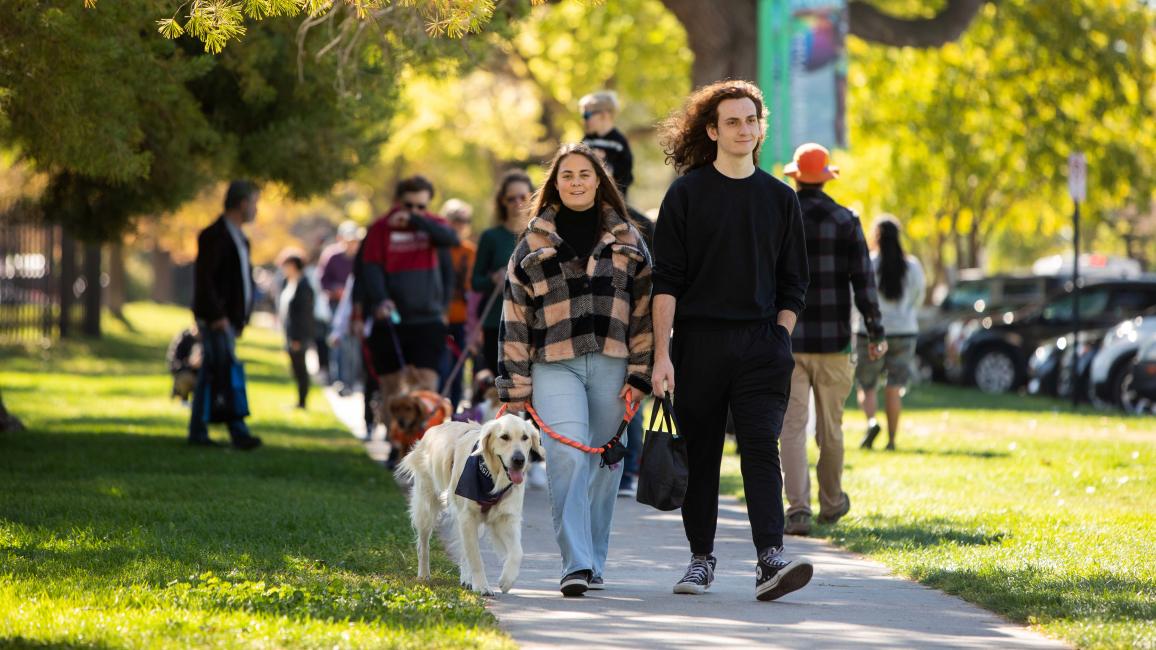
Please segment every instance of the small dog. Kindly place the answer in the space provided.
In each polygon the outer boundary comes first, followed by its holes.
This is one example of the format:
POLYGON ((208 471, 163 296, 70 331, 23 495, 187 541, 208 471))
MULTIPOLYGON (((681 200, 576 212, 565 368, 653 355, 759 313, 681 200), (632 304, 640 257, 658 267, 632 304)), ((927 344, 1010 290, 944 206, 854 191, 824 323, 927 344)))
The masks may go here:
POLYGON ((426 390, 417 390, 391 399, 389 404, 390 422, 387 430, 392 445, 399 449, 398 460, 403 459, 413 448, 427 429, 449 421, 453 413, 453 408, 449 400, 442 397, 437 393, 426 390))
POLYGON ((487 422, 496 418, 501 405, 493 374, 486 368, 477 373, 471 393, 471 402, 470 406, 454 416, 454 420, 464 422, 468 421, 487 422))
POLYGON ((450 422, 431 428, 399 466, 399 475, 414 481, 410 502, 411 522, 417 534, 418 578, 425 579, 430 576, 429 559, 430 536, 443 509, 448 509, 453 519, 461 558, 459 562, 461 583, 484 595, 494 595, 487 578, 479 544, 483 523, 488 527, 495 550, 505 558, 498 586, 504 594, 511 589, 518 575, 522 558, 521 532, 525 474, 532 451, 542 452, 540 433, 523 419, 513 415, 506 415, 485 424, 450 422))

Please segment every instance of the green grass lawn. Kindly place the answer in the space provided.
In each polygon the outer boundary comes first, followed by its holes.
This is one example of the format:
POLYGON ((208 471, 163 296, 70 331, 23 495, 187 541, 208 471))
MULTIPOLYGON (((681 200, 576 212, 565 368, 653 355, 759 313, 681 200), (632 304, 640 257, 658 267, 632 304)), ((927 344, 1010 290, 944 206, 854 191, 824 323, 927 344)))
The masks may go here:
MULTIPOLYGON (((884 563, 901 573, 1084 648, 1156 648, 1156 420, 1095 412, 1087 406, 1075 414, 1062 402, 1021 396, 989 396, 970 389, 925 385, 915 388, 907 397, 897 452, 865 452, 857 449, 866 424, 862 413, 849 401, 844 426, 846 448, 844 487, 852 498, 852 511, 834 527, 820 527, 813 533, 884 563)), ((738 459, 727 455, 723 489, 741 495, 738 459)), ((818 450, 811 443, 812 491, 817 489, 813 472, 818 450)), ((875 444, 882 448, 886 431, 875 444)))
MULTIPOLYGON (((435 555, 434 582, 419 583, 404 499, 389 474, 367 459, 359 443, 342 430, 318 392, 308 413, 286 408, 295 401, 279 334, 250 328, 239 351, 250 379, 251 426, 267 445, 254 453, 187 447, 184 442, 188 410, 168 398, 170 387, 163 356, 169 338, 189 321, 186 309, 131 304, 126 313, 130 328, 109 319, 103 341, 73 341, 47 349, 0 347, 0 383, 6 404, 30 427, 28 433, 0 435, 0 647, 119 648, 253 647, 359 648, 512 647, 478 597, 457 587, 457 571, 443 554, 435 555)), ((227 439, 223 428, 213 427, 214 438, 227 439)))

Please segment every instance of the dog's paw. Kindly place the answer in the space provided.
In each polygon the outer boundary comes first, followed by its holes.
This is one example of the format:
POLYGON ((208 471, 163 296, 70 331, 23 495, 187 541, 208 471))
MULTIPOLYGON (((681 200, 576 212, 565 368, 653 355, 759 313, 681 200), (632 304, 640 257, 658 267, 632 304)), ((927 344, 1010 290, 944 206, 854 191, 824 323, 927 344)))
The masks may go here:
POLYGON ((509 592, 513 586, 513 581, 505 582, 507 581, 499 581, 499 587, 500 591, 504 594, 509 592))
POLYGON ((492 588, 488 585, 481 585, 483 586, 474 589, 474 591, 485 597, 492 597, 496 595, 492 588))

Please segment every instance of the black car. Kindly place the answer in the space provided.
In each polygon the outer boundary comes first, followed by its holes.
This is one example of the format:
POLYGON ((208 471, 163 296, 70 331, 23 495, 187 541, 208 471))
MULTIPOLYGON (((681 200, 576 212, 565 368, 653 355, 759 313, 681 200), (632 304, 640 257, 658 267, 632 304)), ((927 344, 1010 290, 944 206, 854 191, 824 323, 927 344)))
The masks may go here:
POLYGON ((1156 335, 1150 335, 1140 348, 1130 374, 1129 388, 1135 391, 1137 396, 1135 410, 1139 412, 1156 412, 1156 369, 1156 335))
MULTIPOLYGON (((1028 378, 1028 360, 1042 341, 1071 332, 1074 326, 1073 313, 1073 296, 1070 286, 1052 295, 1041 305, 1003 314, 991 314, 949 327, 946 349, 945 368, 949 374, 955 369, 963 382, 976 385, 986 392, 996 393, 1009 391, 1022 386, 1028 378)), ((1132 317, 1156 305, 1156 280, 1116 280, 1091 283, 1082 286, 1079 292, 1081 328, 1087 330, 1106 329, 1126 318, 1132 317)))
POLYGON ((1048 275, 1037 276, 1032 275, 1001 274, 986 276, 975 274, 965 274, 952 288, 932 311, 921 316, 920 331, 916 343, 916 354, 922 378, 940 381, 947 379, 945 371, 945 337, 950 323, 961 319, 965 320, 993 313, 1001 313, 1038 303, 1063 285, 1064 279, 1058 276, 1048 275))
POLYGON ((1028 392, 1032 394, 1070 398, 1073 387, 1073 375, 1075 375, 1075 389, 1080 401, 1089 401, 1089 384, 1093 361, 1108 330, 1081 330, 1078 345, 1072 346, 1072 333, 1053 339, 1045 340, 1036 349, 1028 363, 1028 392), (1076 371, 1073 372, 1073 358, 1076 371))

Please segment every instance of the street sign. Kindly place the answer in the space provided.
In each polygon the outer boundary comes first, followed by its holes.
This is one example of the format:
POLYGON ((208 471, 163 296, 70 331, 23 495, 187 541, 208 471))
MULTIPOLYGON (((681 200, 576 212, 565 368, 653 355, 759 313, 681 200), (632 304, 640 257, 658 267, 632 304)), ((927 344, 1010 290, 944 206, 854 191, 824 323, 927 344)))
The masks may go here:
POLYGON ((1068 161, 1068 185, 1070 195, 1075 202, 1086 202, 1087 180, 1087 164, 1086 159, 1083 153, 1078 152, 1070 155, 1068 161))

